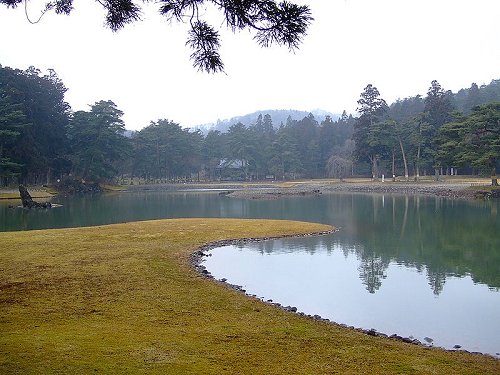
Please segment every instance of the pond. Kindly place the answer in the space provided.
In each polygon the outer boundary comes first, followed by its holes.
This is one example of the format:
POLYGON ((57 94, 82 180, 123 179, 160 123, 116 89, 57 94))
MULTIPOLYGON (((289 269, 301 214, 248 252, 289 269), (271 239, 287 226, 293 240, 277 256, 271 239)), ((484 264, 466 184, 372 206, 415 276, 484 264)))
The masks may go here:
POLYGON ((63 206, 52 210, 29 211, 7 208, 7 202, 0 202, 0 231, 82 226, 162 218, 185 217, 233 217, 287 219, 327 223, 340 228, 339 232, 326 236, 277 240, 217 249, 204 265, 217 279, 226 278, 230 283, 243 286, 248 292, 285 305, 291 305, 308 314, 316 314, 337 322, 390 334, 412 337, 427 343, 448 348, 459 345, 464 349, 499 356, 500 348, 500 207, 499 201, 475 201, 453 200, 437 197, 334 193, 311 197, 290 197, 271 201, 242 200, 220 196, 216 193, 188 192, 136 192, 101 196, 73 198, 56 197, 52 201, 63 206))

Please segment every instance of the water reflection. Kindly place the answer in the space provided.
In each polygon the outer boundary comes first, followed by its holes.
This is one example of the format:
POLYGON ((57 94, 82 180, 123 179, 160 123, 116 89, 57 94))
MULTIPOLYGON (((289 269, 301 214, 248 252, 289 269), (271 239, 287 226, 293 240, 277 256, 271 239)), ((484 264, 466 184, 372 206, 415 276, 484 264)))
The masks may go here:
POLYGON ((360 197, 354 203, 351 211, 344 211, 346 219, 338 241, 344 245, 348 242, 361 260, 360 276, 370 292, 376 291, 386 277, 385 270, 391 261, 421 271, 425 268, 429 284, 436 295, 442 291, 447 276, 460 276, 471 275, 475 282, 484 283, 493 288, 500 288, 500 223, 494 213, 498 206, 498 202, 471 202, 448 200, 436 197, 389 197, 373 195, 360 197), (372 201, 370 205, 362 200, 372 201), (371 212, 366 208, 371 207, 371 212))
MULTIPOLYGON (((483 283, 496 290, 500 289, 500 223, 496 215, 498 202, 455 201, 437 197, 419 197, 371 195, 349 195, 341 194, 327 196, 319 205, 313 205, 313 209, 323 221, 339 225, 342 229, 334 235, 307 239, 306 252, 313 254, 323 248, 329 252, 338 245, 346 257, 351 252, 361 261, 358 269, 359 277, 370 293, 375 293, 387 278, 386 269, 391 262, 413 268, 418 272, 426 272, 429 285, 435 295, 441 293, 448 277, 470 275, 475 283, 483 283), (321 204, 326 205, 321 209, 321 204)), ((267 253, 293 251, 298 240, 294 239, 258 244, 256 250, 267 253)))
POLYGON ((226 278, 232 284, 240 285, 249 293, 287 305, 298 307, 298 311, 313 315, 317 314, 334 321, 367 329, 373 328, 389 335, 395 333, 451 349, 457 344, 470 351, 478 351, 495 355, 500 352, 500 320, 500 292, 474 282, 470 275, 457 276, 445 270, 436 273, 427 265, 418 264, 414 267, 391 260, 389 256, 368 252, 361 246, 344 247, 333 236, 276 240, 212 249, 212 257, 206 258, 205 265, 216 279, 226 278))
POLYGON ((366 288, 370 293, 374 293, 381 287, 383 278, 384 280, 387 276, 385 272, 389 265, 389 263, 381 258, 372 254, 371 255, 360 258, 362 259, 358 268, 359 276, 366 288))
MULTIPOLYGON (((162 218, 185 217, 233 217, 287 219, 328 223, 339 227, 340 231, 334 235, 312 240, 308 245, 308 251, 314 254, 319 246, 330 250, 339 246, 345 254, 354 253, 361 261, 357 273, 370 293, 376 293, 387 279, 387 266, 392 262, 426 273, 429 285, 437 296, 442 291, 448 276, 471 276, 474 282, 487 284, 491 288, 500 289, 500 219, 497 214, 500 201, 472 201, 452 200, 436 197, 357 194, 338 193, 312 197, 289 198, 268 201, 240 200, 220 196, 216 193, 172 192, 146 192, 70 198, 56 197, 52 202, 64 205, 58 209, 29 211, 18 209, 14 210, 6 208, 10 203, 0 201, 0 231, 82 226, 162 218)), ((264 247, 263 251, 293 251, 293 239, 279 250, 274 244, 259 245, 264 247)))
MULTIPOLYGON (((404 334, 403 329, 413 324, 421 324, 420 330, 427 336, 433 338, 425 329, 440 315, 440 328, 451 344, 462 343, 463 335, 450 337, 450 330, 460 331, 448 322, 451 315, 462 325, 469 327, 476 337, 484 337, 500 331, 497 321, 500 314, 500 219, 498 215, 499 201, 474 201, 452 200, 437 197, 336 193, 297 198, 291 197, 271 201, 241 200, 220 196, 216 193, 182 192, 146 192, 71 198, 55 197, 52 202, 64 205, 58 209, 29 211, 8 209, 8 202, 0 202, 0 231, 96 225, 131 221, 181 217, 223 217, 284 219, 328 223, 340 228, 339 232, 328 236, 278 240, 253 244, 249 249, 256 256, 270 260, 279 259, 272 264, 258 266, 251 275, 262 280, 265 294, 273 284, 277 293, 288 293, 281 298, 293 300, 298 296, 317 297, 314 301, 304 302, 310 313, 323 315, 334 310, 334 320, 346 323, 364 322, 366 328, 384 326, 386 332, 404 334), (282 284, 284 275, 289 275, 286 287, 282 284), (485 310, 479 315, 477 309, 485 310), (279 257, 288 254, 292 257, 279 257)), ((223 277, 230 271, 243 272, 250 262, 236 257, 223 261, 214 257, 223 277)), ((498 351, 500 345, 496 336, 490 346, 498 351)))

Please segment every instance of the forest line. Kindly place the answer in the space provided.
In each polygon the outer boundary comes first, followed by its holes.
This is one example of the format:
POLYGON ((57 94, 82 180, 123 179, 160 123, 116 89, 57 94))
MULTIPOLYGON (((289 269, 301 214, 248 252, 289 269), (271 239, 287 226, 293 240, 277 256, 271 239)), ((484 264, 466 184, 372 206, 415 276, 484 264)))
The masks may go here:
POLYGON ((500 80, 493 80, 490 84, 479 86, 475 84, 454 94, 432 81, 425 98, 418 95, 387 104, 375 86, 368 84, 360 95, 356 116, 345 112, 337 119, 327 117, 319 123, 311 113, 299 121, 289 117, 285 123, 274 124, 271 115, 259 115, 249 127, 236 122, 226 132, 210 131, 206 134, 182 128, 180 124, 161 118, 130 135, 125 128, 122 111, 110 100, 102 100, 91 105, 89 111, 73 111, 64 98, 66 88, 53 69, 44 74, 33 66, 24 71, 0 66, 0 184, 50 184, 67 177, 97 182, 114 181, 119 177, 138 177, 149 182, 286 179, 360 176, 414 178, 425 175, 456 174, 491 174, 494 183, 500 155, 500 80))

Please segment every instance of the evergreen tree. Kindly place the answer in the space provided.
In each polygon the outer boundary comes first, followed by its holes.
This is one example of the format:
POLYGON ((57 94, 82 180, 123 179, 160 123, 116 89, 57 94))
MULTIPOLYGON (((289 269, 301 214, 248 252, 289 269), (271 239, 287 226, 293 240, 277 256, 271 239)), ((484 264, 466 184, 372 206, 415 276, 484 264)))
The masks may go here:
POLYGON ((204 166, 210 180, 214 180, 216 177, 216 171, 219 164, 224 157, 225 154, 227 154, 225 146, 224 135, 222 135, 220 131, 215 130, 211 130, 206 136, 203 142, 202 153, 204 166))
POLYGON ((376 134, 380 132, 380 127, 375 127, 387 110, 387 105, 384 99, 380 98, 380 94, 377 88, 369 83, 362 92, 358 101, 358 106, 357 111, 361 114, 355 124, 353 138, 356 144, 356 156, 358 160, 369 159, 372 169, 372 179, 378 179, 378 162, 383 150, 382 144, 380 142, 380 137, 376 134))
MULTIPOLYGON (((270 171, 274 175, 279 179, 295 178, 299 174, 303 172, 302 162, 295 137, 291 134, 289 126, 282 126, 277 130, 276 138, 272 145, 272 153, 270 171)), ((292 123, 291 121, 287 121, 288 125, 292 123)))
POLYGON ((22 129, 26 124, 26 118, 19 104, 13 104, 8 96, 0 88, 0 186, 7 184, 11 178, 19 175, 22 165, 11 158, 11 152, 15 146, 15 143, 21 133, 22 129))
POLYGON ((445 91, 437 81, 433 80, 425 98, 425 105, 424 109, 429 115, 429 122, 435 129, 439 129, 443 124, 451 120, 451 113, 454 108, 452 102, 452 95, 450 91, 445 91))
POLYGON ((133 174, 147 179, 162 180, 190 179, 192 174, 199 172, 201 168, 203 135, 199 132, 190 132, 186 129, 182 129, 180 125, 172 121, 164 119, 160 119, 137 132, 132 139, 132 143, 134 152, 133 174))
POLYGON ((240 163, 243 170, 245 179, 250 179, 250 168, 251 164, 254 164, 257 147, 255 140, 251 131, 244 126, 241 122, 240 122, 231 126, 227 134, 227 148, 230 159, 239 163, 240 163))
MULTIPOLYGON (((288 141, 295 146, 300 161, 300 172, 309 177, 316 177, 320 169, 319 162, 320 164, 319 144, 318 142, 319 126, 313 114, 309 113, 306 117, 298 121, 294 120, 288 121, 284 129, 287 135, 288 141)), ((294 173, 298 173, 299 171, 296 167, 294 173)))
POLYGON ((429 122, 429 116, 427 112, 423 112, 409 120, 407 123, 410 133, 409 139, 410 143, 409 152, 412 157, 408 158, 412 161, 415 171, 415 181, 420 178, 422 170, 426 170, 434 166, 436 136, 434 127, 429 122))
POLYGON ((269 173, 269 165, 271 157, 272 142, 274 141, 275 133, 273 126, 272 119, 268 113, 263 116, 259 115, 256 123, 249 128, 251 137, 254 141, 257 148, 253 153, 256 177, 262 179, 269 173))
POLYGON ((332 154, 333 150, 339 143, 338 139, 339 135, 336 130, 334 122, 330 116, 326 116, 325 120, 321 122, 319 130, 319 144, 320 160, 322 165, 326 166, 328 160, 332 154))
POLYGON ((75 112, 71 121, 68 131, 68 137, 70 141, 72 160, 72 168, 74 175, 78 176, 85 180, 90 179, 95 181, 99 181, 109 179, 115 175, 116 170, 113 164, 121 159, 127 154, 128 146, 127 140, 124 136, 124 123, 122 119, 123 112, 119 110, 113 102, 109 101, 100 101, 91 106, 90 112, 80 111, 75 112))
POLYGON ((472 108, 476 106, 481 104, 482 100, 481 99, 481 93, 480 93, 478 85, 476 83, 472 83, 470 88, 467 91, 467 96, 465 102, 464 107, 462 111, 467 114, 471 112, 472 108))
MULTIPOLYGON (((245 29, 255 31, 254 39, 264 48, 275 44, 286 46, 291 50, 297 49, 299 45, 313 19, 310 10, 307 6, 294 4, 287 1, 277 2, 273 0, 256 0, 234 1, 208 0, 164 0, 159 3, 159 13, 164 16, 170 21, 184 22, 189 23, 190 28, 186 44, 192 49, 191 59, 197 69, 209 72, 223 71, 224 66, 219 53, 220 43, 219 33, 202 18, 205 13, 204 8, 209 6, 222 13, 227 27, 234 32, 245 29)), ((99 2, 106 12, 105 24, 114 31, 121 29, 126 25, 141 19, 141 8, 138 1, 130 0, 105 0, 99 2)), ((73 0, 47 1, 40 17, 48 11, 54 10, 56 14, 70 14, 73 9, 73 0)), ((0 0, 0 4, 15 8, 24 0, 0 0)))
POLYGON ((498 182, 496 172, 496 168, 500 158, 500 102, 496 102, 485 105, 474 107, 471 113, 467 116, 461 116, 456 121, 445 124, 440 130, 441 138, 440 147, 441 155, 451 156, 456 163, 460 165, 464 165, 469 164, 481 170, 491 172, 492 185, 498 186, 498 182))
POLYGON ((430 151, 429 156, 434 167, 437 180, 439 178, 439 174, 440 160, 436 158, 438 145, 438 132, 442 125, 452 120, 452 112, 454 108, 452 101, 452 95, 450 91, 445 91, 437 81, 433 80, 425 98, 425 110, 427 117, 427 122, 429 125, 428 137, 426 142, 430 151))
POLYGON ((403 99, 399 99, 395 102, 391 104, 389 108, 387 113, 388 117, 394 120, 402 123, 423 112, 424 112, 425 104, 423 100, 420 95, 403 99))
POLYGON ((48 74, 42 75, 40 71, 32 66, 24 71, 0 67, 0 91, 4 97, 24 115, 24 126, 16 129, 21 133, 16 139, 15 146, 11 146, 7 152, 11 159, 22 165, 20 179, 27 183, 49 183, 53 174, 58 175, 67 172, 68 167, 65 157, 67 152, 66 131, 69 119, 69 105, 63 100, 66 89, 64 85, 53 70, 49 70, 48 74))

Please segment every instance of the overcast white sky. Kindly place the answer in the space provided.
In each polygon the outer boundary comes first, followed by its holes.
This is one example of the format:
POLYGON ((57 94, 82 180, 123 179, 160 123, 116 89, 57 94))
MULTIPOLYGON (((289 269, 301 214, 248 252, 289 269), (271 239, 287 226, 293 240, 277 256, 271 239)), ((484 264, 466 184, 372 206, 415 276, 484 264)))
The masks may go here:
MULTIPOLYGON (((185 45, 187 26, 169 23, 156 13, 156 4, 148 4, 144 14, 144 21, 133 24, 115 34, 104 27, 104 11, 93 0, 74 0, 75 9, 70 16, 47 15, 36 26, 27 23, 23 7, 13 10, 0 5, 0 65, 23 69, 32 65, 41 69, 54 68, 68 89, 66 99, 74 110, 89 110, 88 105, 100 100, 113 100, 125 114, 124 118, 127 129, 139 129, 160 118, 166 118, 187 127, 267 109, 327 110, 335 113, 354 112, 360 93, 368 83, 374 84, 387 102, 418 94, 425 95, 432 79, 437 79, 444 88, 456 91, 475 82, 480 85, 500 78, 500 0, 294 0, 310 6, 315 19, 300 49, 293 54, 283 47, 259 48, 248 31, 234 35, 222 29, 222 57, 226 67, 226 74, 211 75, 195 71, 189 59, 190 51, 185 45)), ((27 9, 34 17, 43 0, 31 0, 27 9)), ((214 27, 222 22, 216 19, 214 27)))

